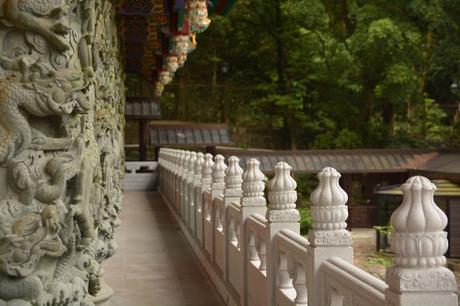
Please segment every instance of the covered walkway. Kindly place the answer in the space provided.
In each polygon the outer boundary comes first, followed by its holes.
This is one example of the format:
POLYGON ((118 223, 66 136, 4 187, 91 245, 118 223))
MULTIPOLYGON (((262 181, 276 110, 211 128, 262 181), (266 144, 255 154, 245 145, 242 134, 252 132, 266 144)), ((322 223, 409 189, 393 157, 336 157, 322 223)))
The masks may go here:
POLYGON ((125 306, 129 305, 144 306, 219 306, 223 304, 193 253, 182 235, 179 227, 159 194, 154 192, 124 192, 124 205, 121 217, 123 223, 117 232, 117 240, 120 246, 115 256, 104 263, 105 279, 115 292, 112 301, 113 306, 125 306))

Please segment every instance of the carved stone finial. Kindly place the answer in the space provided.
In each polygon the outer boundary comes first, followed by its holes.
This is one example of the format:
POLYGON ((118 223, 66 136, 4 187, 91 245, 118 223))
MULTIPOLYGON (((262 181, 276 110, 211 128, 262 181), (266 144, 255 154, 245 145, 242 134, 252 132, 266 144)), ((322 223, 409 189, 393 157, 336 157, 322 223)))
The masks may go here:
POLYGON ((194 174, 194 169, 197 158, 197 153, 195 152, 190 152, 189 157, 190 155, 188 162, 188 171, 190 177, 191 175, 191 179, 194 174))
POLYGON ((214 164, 212 167, 212 180, 211 189, 215 191, 217 193, 223 193, 223 191, 225 187, 225 171, 227 168, 227 166, 224 161, 225 160, 223 156, 219 154, 214 157, 214 164))
POLYGON ((234 190, 238 192, 241 196, 242 191, 241 186, 243 180, 242 179, 243 170, 239 164, 239 158, 235 156, 231 156, 228 160, 228 168, 226 168, 224 182, 225 180, 225 189, 228 190, 234 190))
POLYGON ((438 305, 457 305, 457 299, 456 295, 457 287, 456 281, 452 272, 444 266, 446 262, 444 255, 448 248, 447 233, 442 230, 447 226, 447 218, 445 214, 434 202, 434 193, 437 187, 428 179, 421 176, 416 176, 408 179, 401 187, 403 194, 403 200, 401 206, 393 213, 390 221, 394 231, 391 236, 391 246, 395 254, 395 265, 387 270, 386 280, 389 285, 387 293, 388 300, 402 301, 401 296, 406 297, 412 301, 405 303, 397 303, 394 305, 433 305, 435 300, 438 305), (419 292, 414 298, 413 292, 419 292), (430 297, 422 296, 422 292, 430 297))
POLYGON ((264 182, 265 176, 260 169, 260 163, 257 159, 251 158, 246 165, 246 169, 242 176, 243 180, 242 187, 243 193, 243 197, 241 202, 241 206, 266 207, 266 200, 264 196, 265 184, 264 182))
POLYGON ((186 151, 181 151, 180 157, 179 160, 179 174, 181 177, 186 170, 187 161, 186 160, 188 156, 188 152, 186 151))
POLYGON ((291 166, 284 162, 279 162, 275 168, 275 174, 268 184, 269 192, 268 191, 269 208, 267 212, 267 220, 270 222, 296 222, 300 221, 300 217, 299 213, 296 209, 297 192, 296 191, 297 184, 290 174, 291 166))
POLYGON ((176 174, 179 170, 181 166, 182 160, 182 158, 183 152, 178 150, 177 152, 176 150, 175 157, 175 162, 176 174))
POLYGON ((202 188, 205 189, 209 189, 211 186, 212 178, 211 176, 212 172, 212 168, 214 164, 213 158, 212 154, 208 153, 207 152, 204 156, 204 162, 202 168, 202 188))
POLYGON ((227 169, 227 165, 225 164, 224 157, 219 154, 214 157, 214 164, 212 167, 212 179, 213 183, 224 183, 225 171, 227 169))
POLYGON ((196 156, 196 160, 194 166, 194 171, 193 182, 194 186, 199 186, 201 185, 202 175, 202 168, 204 161, 204 154, 200 152, 198 152, 196 156))
POLYGON ((433 198, 436 186, 426 178, 421 176, 410 177, 401 187, 403 194, 403 202, 399 208, 392 214, 390 223, 394 228, 394 232, 391 238, 391 244, 396 256, 395 261, 397 266, 410 267, 426 267, 443 266, 446 262, 444 255, 448 247, 447 233, 443 231, 447 224, 447 218, 443 211, 436 205, 433 198))
POLYGON ((182 165, 183 169, 184 176, 188 171, 189 162, 191 157, 191 152, 189 151, 184 151, 184 157, 182 165))
POLYGON ((202 170, 205 159, 204 161, 204 154, 200 152, 198 152, 194 168, 195 175, 197 176, 199 175, 201 179, 202 174, 202 170))
POLYGON ((351 233, 346 230, 347 225, 345 221, 348 217, 348 208, 345 204, 347 203, 348 197, 345 191, 340 187, 339 180, 341 176, 339 172, 335 169, 330 167, 326 167, 317 175, 319 182, 318 186, 312 193, 310 198, 312 203, 311 209, 312 219, 312 229, 309 233, 309 237, 311 245, 351 245, 351 233))
POLYGON ((400 233, 414 233, 437 232, 441 232, 447 225, 447 217, 444 213, 435 203, 433 198, 436 187, 429 179, 421 176, 416 176, 408 179, 401 187, 403 194, 403 202, 401 205, 393 214, 390 221, 394 228, 395 232, 400 233))
POLYGON ((251 158, 246 165, 246 170, 242 176, 243 181, 242 185, 243 195, 244 198, 257 197, 264 197, 265 184, 264 182, 265 176, 260 169, 260 163, 257 159, 251 158))

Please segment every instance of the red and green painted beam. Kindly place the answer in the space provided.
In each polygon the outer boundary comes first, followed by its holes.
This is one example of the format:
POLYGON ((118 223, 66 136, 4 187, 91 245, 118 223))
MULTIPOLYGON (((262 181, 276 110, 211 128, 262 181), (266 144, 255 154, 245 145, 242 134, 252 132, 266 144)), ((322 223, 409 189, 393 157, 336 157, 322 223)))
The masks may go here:
POLYGON ((215 14, 223 16, 226 16, 231 10, 238 0, 210 0, 211 4, 209 5, 208 10, 210 15, 215 14))

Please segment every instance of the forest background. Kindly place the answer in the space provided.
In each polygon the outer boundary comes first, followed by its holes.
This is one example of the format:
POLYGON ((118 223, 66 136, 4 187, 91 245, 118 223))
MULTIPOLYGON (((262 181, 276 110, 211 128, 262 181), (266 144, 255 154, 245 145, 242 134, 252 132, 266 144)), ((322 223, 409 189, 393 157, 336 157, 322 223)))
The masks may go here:
POLYGON ((174 83, 167 87, 161 101, 162 119, 202 122, 227 122, 231 127, 235 146, 280 149, 425 148, 451 148, 460 146, 460 116, 458 108, 460 97, 456 86, 460 76, 460 0, 239 0, 230 15, 225 17, 214 17, 208 30, 198 37, 198 48, 191 54, 185 66, 178 71, 174 83))

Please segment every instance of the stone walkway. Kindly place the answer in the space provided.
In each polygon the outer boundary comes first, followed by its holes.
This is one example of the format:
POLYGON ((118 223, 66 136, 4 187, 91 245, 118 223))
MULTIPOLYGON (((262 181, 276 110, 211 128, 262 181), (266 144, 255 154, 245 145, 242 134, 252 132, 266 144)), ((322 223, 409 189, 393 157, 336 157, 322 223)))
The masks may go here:
POLYGON ((120 246, 115 256, 104 263, 104 277, 108 285, 112 287, 115 292, 112 301, 112 306, 219 306, 224 305, 201 266, 193 254, 191 249, 180 232, 179 228, 159 194, 152 192, 125 192, 123 211, 121 215, 122 225, 118 229, 117 240, 120 246))

